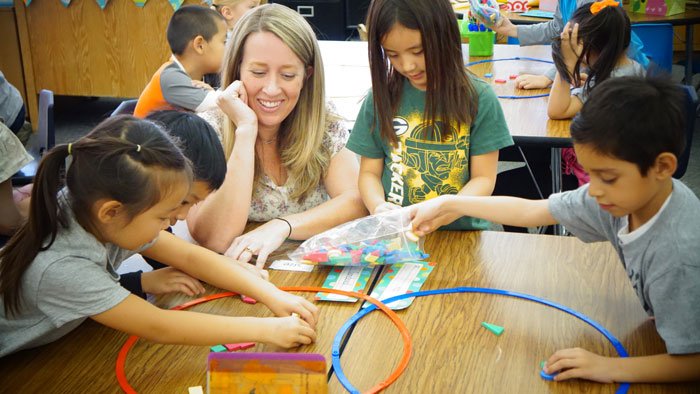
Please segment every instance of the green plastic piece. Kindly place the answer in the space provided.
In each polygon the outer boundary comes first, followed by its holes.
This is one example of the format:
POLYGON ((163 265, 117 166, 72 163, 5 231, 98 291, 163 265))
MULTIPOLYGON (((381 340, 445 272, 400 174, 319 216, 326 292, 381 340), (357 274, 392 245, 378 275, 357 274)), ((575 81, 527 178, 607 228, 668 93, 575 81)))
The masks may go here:
POLYGON ((540 369, 544 369, 545 363, 544 359, 543 361, 541 361, 540 365, 540 369))
POLYGON ((226 352, 227 350, 225 346, 221 345, 217 345, 210 347, 210 349, 213 352, 226 352))
POLYGON ((482 326, 490 331, 497 336, 499 336, 503 333, 504 329, 504 327, 484 322, 481 323, 482 326))

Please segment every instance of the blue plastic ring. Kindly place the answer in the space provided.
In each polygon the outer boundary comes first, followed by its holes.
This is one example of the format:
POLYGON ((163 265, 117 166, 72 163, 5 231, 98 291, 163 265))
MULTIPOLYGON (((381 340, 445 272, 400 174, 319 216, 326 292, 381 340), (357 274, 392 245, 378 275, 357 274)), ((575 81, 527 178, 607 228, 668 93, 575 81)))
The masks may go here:
MULTIPOLYGON (((407 298, 414 297, 419 297, 442 294, 463 293, 483 293, 500 295, 523 299, 546 305, 567 313, 579 319, 593 327, 607 338, 616 350, 620 357, 628 357, 628 354, 621 342, 601 325, 595 321, 581 313, 567 307, 545 299, 526 294, 497 289, 473 287, 457 287, 459 288, 437 289, 405 294, 389 298, 381 301, 386 304, 407 298)), ((354 394, 359 392, 349 381, 345 375, 340 362, 340 346, 343 338, 352 325, 371 312, 378 308, 371 304, 370 306, 360 311, 351 317, 344 323, 336 334, 332 346, 332 363, 334 370, 336 376, 345 389, 354 394)), ((621 383, 616 393, 621 394, 627 393, 630 387, 630 383, 621 383)))

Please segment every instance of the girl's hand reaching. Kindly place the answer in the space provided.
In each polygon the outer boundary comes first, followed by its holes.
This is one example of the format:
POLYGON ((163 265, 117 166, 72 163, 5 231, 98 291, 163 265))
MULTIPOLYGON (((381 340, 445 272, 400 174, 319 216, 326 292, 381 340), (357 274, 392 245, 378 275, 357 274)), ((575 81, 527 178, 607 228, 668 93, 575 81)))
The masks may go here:
POLYGON ((312 329, 315 328, 317 321, 319 312, 317 307, 306 299, 302 297, 291 294, 275 288, 275 292, 270 300, 265 302, 268 307, 275 315, 283 317, 296 314, 309 325, 312 329))
POLYGON ((232 83, 221 93, 217 99, 217 104, 220 108, 238 128, 244 128, 244 126, 257 126, 257 117, 254 111, 247 104, 248 99, 246 90, 242 82, 237 80, 232 83))
POLYGON ((518 37, 517 26, 512 23, 507 17, 502 15, 498 23, 490 27, 497 33, 503 35, 516 38, 518 37))
POLYGON ((145 293, 157 295, 175 292, 180 292, 189 296, 194 296, 202 294, 205 290, 200 281, 183 272, 171 267, 166 267, 149 272, 144 272, 141 276, 142 289, 145 293))
POLYGON ((313 343, 316 339, 316 334, 313 328, 305 321, 301 319, 296 315, 274 318, 266 318, 267 328, 265 337, 267 338, 264 342, 272 344, 286 348, 290 348, 313 343))
POLYGON ((456 219, 453 213, 447 211, 444 207, 445 196, 440 196, 414 205, 410 207, 410 216, 412 220, 412 231, 417 235, 421 237, 436 230, 442 226, 450 223, 456 219))
POLYGON ((571 27, 571 22, 567 22, 560 36, 561 38, 561 49, 563 58, 565 63, 571 72, 582 53, 583 49, 583 43, 579 40, 578 36, 579 24, 577 23, 571 27))

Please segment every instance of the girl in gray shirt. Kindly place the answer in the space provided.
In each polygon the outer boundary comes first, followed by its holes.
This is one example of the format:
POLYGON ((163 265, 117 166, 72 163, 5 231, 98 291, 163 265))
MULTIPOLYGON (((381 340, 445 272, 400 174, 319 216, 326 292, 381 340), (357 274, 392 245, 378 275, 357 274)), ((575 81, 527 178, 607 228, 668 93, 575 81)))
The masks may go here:
MULTIPOLYGON (((193 176, 188 161, 160 127, 154 123, 127 116, 108 118, 87 136, 72 144, 57 146, 45 155, 39 168, 32 193, 29 218, 0 253, 0 356, 51 342, 68 333, 89 317, 104 325, 158 342, 198 345, 251 341, 271 343, 285 347, 311 343, 315 338, 314 327, 318 312, 316 307, 303 298, 286 293, 227 258, 163 232, 189 192, 193 176), (227 317, 181 311, 163 310, 130 293, 119 285, 116 269, 123 260, 137 251, 215 286, 248 295, 266 304, 279 318, 227 317), (65 187, 62 187, 61 173, 65 173, 65 187)), ((204 289, 197 283, 199 293, 204 289)))

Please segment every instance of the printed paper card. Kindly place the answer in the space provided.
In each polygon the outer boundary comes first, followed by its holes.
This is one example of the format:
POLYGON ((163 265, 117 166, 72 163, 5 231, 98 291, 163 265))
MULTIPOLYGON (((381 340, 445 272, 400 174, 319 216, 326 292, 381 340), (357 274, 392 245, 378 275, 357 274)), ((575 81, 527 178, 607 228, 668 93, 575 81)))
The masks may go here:
MULTIPOLYGON (((399 263, 391 265, 378 284, 371 293, 371 297, 381 300, 387 299, 395 296, 419 291, 422 285, 427 279, 435 264, 434 262, 416 261, 411 262, 399 263)), ((415 297, 409 297, 386 305, 393 310, 399 310, 404 309, 411 305, 415 297)), ((371 305, 365 301, 363 308, 371 305)))
MULTIPOLYGON (((349 266, 344 267, 336 267, 332 268, 322 287, 327 288, 349 291, 360 291, 365 289, 371 275, 373 267, 349 266)), ((319 301, 357 302, 356 298, 335 294, 319 292, 316 295, 315 299, 319 301)))
POLYGON ((269 269, 278 270, 289 271, 312 272, 316 266, 307 264, 300 263, 290 260, 275 260, 269 267, 269 269))

